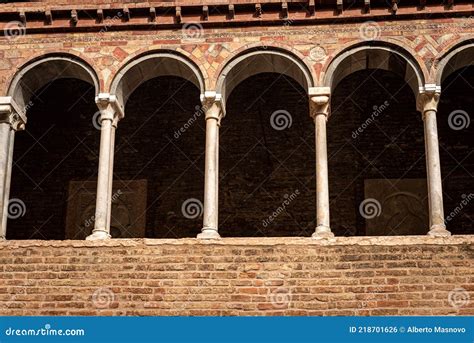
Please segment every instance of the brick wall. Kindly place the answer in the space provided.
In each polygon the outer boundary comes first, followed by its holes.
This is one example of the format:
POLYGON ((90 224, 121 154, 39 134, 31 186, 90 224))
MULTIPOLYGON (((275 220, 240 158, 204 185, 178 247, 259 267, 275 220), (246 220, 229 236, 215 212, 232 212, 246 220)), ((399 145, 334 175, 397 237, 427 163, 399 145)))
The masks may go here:
POLYGON ((0 315, 474 315, 474 302, 473 237, 461 236, 444 239, 417 237, 367 238, 338 238, 330 242, 320 242, 306 238, 225 239, 221 241, 204 242, 193 239, 173 240, 112 240, 104 242, 66 241, 0 241, 0 315))

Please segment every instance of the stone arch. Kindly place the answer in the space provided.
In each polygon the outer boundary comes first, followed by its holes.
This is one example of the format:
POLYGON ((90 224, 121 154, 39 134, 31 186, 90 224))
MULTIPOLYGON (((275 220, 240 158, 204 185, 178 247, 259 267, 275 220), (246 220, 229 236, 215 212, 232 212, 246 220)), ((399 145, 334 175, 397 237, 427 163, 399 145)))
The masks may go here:
POLYGON ((279 48, 257 47, 245 50, 229 61, 222 69, 217 79, 216 90, 222 97, 224 107, 227 99, 234 88, 244 80, 252 76, 262 73, 276 73, 283 74, 293 79, 297 82, 306 90, 314 86, 314 79, 309 68, 301 58, 290 52, 279 48))
POLYGON ((87 63, 76 56, 69 54, 51 54, 49 55, 44 55, 34 60, 28 62, 20 68, 13 78, 9 86, 7 93, 21 109, 26 109, 26 105, 34 93, 49 82, 57 79, 72 78, 78 79, 86 82, 94 86, 96 95, 100 90, 99 78, 93 68, 87 63))
POLYGON ((200 90, 203 95, 205 91, 205 82, 202 74, 199 68, 191 61, 185 57, 174 52, 166 51, 155 52, 147 53, 128 62, 115 76, 111 84, 110 93, 116 95, 119 106, 124 110, 128 99, 135 89, 145 82, 154 78, 162 76, 178 76, 190 81, 200 90))
POLYGON ((385 42, 373 42, 369 44, 367 42, 354 45, 341 52, 331 61, 328 64, 324 74, 323 85, 334 90, 339 82, 345 77, 357 71, 368 69, 381 69, 394 72, 402 77, 410 86, 416 96, 419 92, 420 87, 424 86, 425 80, 422 69, 414 56, 402 48, 393 44, 389 44, 385 42))
POLYGON ((444 80, 452 73, 464 67, 470 66, 474 65, 474 38, 457 44, 447 52, 439 58, 437 65, 436 72, 435 81, 437 85, 441 85, 444 80))

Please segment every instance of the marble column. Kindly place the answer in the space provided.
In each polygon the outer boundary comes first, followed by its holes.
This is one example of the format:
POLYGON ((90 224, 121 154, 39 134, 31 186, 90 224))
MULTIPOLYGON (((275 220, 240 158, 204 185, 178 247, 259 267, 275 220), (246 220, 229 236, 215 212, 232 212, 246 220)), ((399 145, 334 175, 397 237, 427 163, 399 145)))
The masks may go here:
POLYGON ((99 120, 100 126, 100 145, 98 175, 96 200, 95 221, 94 228, 91 234, 85 239, 92 240, 107 239, 111 238, 110 233, 111 211, 113 176, 114 149, 115 143, 115 131, 119 119, 123 118, 123 112, 121 112, 114 96, 107 94, 99 94, 96 98, 96 102, 99 108, 100 114, 99 120))
POLYGON ((220 95, 213 92, 206 92, 202 100, 203 106, 205 112, 206 126, 206 140, 205 163, 204 207, 202 232, 197 237, 201 239, 219 239, 218 226, 218 203, 219 163, 219 131, 220 123, 223 113, 221 99, 220 95))
POLYGON ((312 236, 316 239, 330 238, 335 237, 330 228, 329 188, 328 175, 327 143, 326 128, 326 124, 330 109, 330 89, 327 87, 319 87, 317 88, 310 88, 309 94, 310 98, 310 115, 313 119, 315 124, 315 140, 316 162, 316 229, 312 236))
POLYGON ((9 199, 12 165, 13 157, 14 137, 16 131, 24 130, 26 122, 26 117, 16 104, 11 97, 0 97, 0 239, 6 239, 6 234, 9 205, 9 199))
POLYGON ((422 114, 424 125, 425 148, 427 175, 428 191, 429 217, 429 228, 428 235, 438 237, 450 236, 451 234, 446 228, 444 216, 443 202, 442 181, 440 163, 439 146, 437 124, 437 110, 440 97, 440 88, 435 85, 426 85, 421 91, 418 97, 418 109, 422 114))

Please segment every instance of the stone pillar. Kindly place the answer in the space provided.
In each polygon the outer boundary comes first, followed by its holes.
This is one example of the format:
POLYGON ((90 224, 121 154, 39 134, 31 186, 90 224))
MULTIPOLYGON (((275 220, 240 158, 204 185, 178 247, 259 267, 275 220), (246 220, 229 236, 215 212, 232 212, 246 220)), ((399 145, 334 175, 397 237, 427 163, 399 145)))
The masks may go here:
POLYGON ((204 111, 205 109, 206 129, 205 173, 204 200, 203 227, 201 232, 197 237, 201 239, 219 239, 218 226, 218 200, 219 164, 219 132, 220 122, 223 115, 221 96, 213 92, 206 92, 202 100, 204 111))
POLYGON ((96 102, 99 108, 100 114, 99 118, 101 135, 100 142, 99 163, 96 201, 95 222, 93 232, 85 239, 90 240, 106 239, 110 238, 111 205, 113 176, 113 167, 115 139, 115 129, 119 120, 123 117, 123 113, 116 101, 115 96, 107 94, 99 94, 96 98, 96 102))
POLYGON ((112 122, 111 135, 110 143, 109 170, 110 171, 109 176, 108 194, 107 203, 109 207, 107 211, 107 228, 108 226, 110 229, 111 223, 112 199, 113 193, 113 168, 114 164, 115 144, 115 133, 118 125, 119 117, 115 116, 112 122))
POLYGON ((14 137, 16 131, 24 130, 26 122, 26 117, 16 104, 11 97, 0 97, 0 239, 6 239, 6 232, 9 204, 9 199, 12 165, 13 157, 14 137))
POLYGON ((442 181, 440 163, 437 122, 437 111, 440 95, 440 88, 435 85, 426 85, 421 91, 418 97, 418 109, 422 114, 424 125, 425 148, 427 175, 429 212, 429 218, 430 226, 428 235, 438 237, 450 236, 452 234, 446 228, 445 224, 443 204, 442 181))
POLYGON ((330 109, 330 89, 327 87, 319 87, 317 88, 311 88, 309 92, 310 100, 310 115, 313 119, 315 124, 315 140, 316 162, 316 229, 312 236, 314 239, 331 238, 335 235, 331 232, 330 225, 329 192, 328 171, 327 148, 326 124, 330 109))

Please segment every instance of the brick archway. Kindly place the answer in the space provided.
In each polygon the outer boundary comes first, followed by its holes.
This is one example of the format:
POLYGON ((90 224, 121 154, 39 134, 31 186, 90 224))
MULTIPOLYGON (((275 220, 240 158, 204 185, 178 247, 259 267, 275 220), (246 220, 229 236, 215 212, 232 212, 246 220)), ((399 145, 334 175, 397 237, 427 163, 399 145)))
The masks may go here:
POLYGON ((70 78, 78 79, 86 82, 94 86, 96 95, 100 91, 99 80, 94 70, 87 63, 73 55, 67 54, 61 54, 59 55, 48 55, 28 63, 25 66, 21 67, 19 72, 15 76, 9 86, 7 94, 12 97, 14 101, 19 107, 23 113, 26 112, 26 106, 34 92, 54 80, 70 78))
POLYGON ((217 93, 222 94, 223 103, 224 109, 226 101, 233 89, 239 85, 243 81, 252 76, 263 73, 278 73, 289 77, 297 82, 306 90, 314 86, 314 81, 311 73, 303 61, 291 53, 280 49, 268 49, 258 48, 256 49, 250 49, 239 54, 224 67, 218 77, 216 88, 217 93))
POLYGON ((193 62, 182 56, 173 52, 163 51, 160 52, 148 53, 131 61, 120 70, 115 76, 110 89, 110 93, 116 95, 119 105, 123 110, 130 95, 143 83, 154 78, 162 76, 176 76, 190 80, 200 91, 203 95, 205 91, 205 81, 198 67, 193 62))
POLYGON ((369 45, 364 44, 354 46, 342 52, 329 63, 324 72, 324 78, 323 82, 324 86, 329 87, 334 90, 339 82, 347 76, 357 71, 367 69, 381 69, 394 72, 403 77, 412 89, 416 96, 425 82, 423 72, 416 60, 407 52, 403 49, 395 45, 382 43, 383 44, 369 45))
POLYGON ((474 51, 474 40, 469 40, 459 44, 444 55, 439 61, 435 80, 437 85, 441 85, 446 78, 451 74, 464 67, 474 65, 474 61, 473 57, 474 51))

